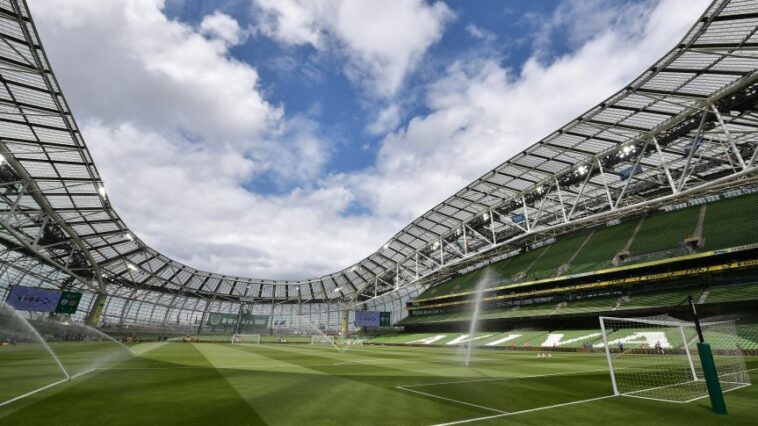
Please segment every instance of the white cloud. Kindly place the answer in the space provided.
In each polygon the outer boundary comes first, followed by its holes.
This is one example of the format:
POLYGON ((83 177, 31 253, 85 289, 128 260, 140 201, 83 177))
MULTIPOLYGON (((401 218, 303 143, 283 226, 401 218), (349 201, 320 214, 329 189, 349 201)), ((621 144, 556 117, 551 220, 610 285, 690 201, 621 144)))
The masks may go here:
POLYGON ((200 29, 202 33, 221 40, 230 45, 235 45, 239 44, 244 36, 237 21, 228 15, 227 15, 217 11, 215 13, 204 17, 200 25, 200 29))
POLYGON ((337 185, 310 190, 298 189, 284 195, 274 196, 259 195, 246 190, 240 183, 251 175, 256 164, 232 150, 221 150, 195 145, 180 138, 173 139, 126 124, 115 127, 92 122, 82 129, 103 174, 112 203, 147 243, 192 266, 212 271, 266 278, 303 278, 334 271, 340 266, 347 266, 370 252, 369 248, 377 244, 377 236, 388 237, 387 230, 396 230, 401 224, 370 216, 345 218, 340 214, 353 199, 352 189, 337 185))
POLYGON ((400 108, 395 104, 391 104, 384 108, 377 113, 373 122, 368 125, 367 129, 371 134, 378 135, 382 135, 395 130, 400 122, 400 108))
POLYGON ((484 28, 478 26, 470 22, 466 27, 466 32, 473 38, 487 42, 493 42, 497 40, 497 36, 491 31, 484 28))
MULTIPOLYGON (((575 51, 545 64, 539 51, 528 60, 519 73, 503 67, 499 57, 483 57, 452 63, 444 76, 427 88, 426 106, 431 113, 412 118, 405 127, 387 136, 382 144, 376 166, 368 172, 347 177, 377 215, 393 215, 410 220, 421 214, 476 178, 514 155, 620 89, 677 43, 706 6, 705 0, 697 7, 687 0, 671 0, 658 3, 650 2, 636 8, 621 7, 613 12, 602 10, 602 17, 614 13, 617 17, 588 39, 575 51), (627 21, 642 17, 648 18, 629 27, 627 21)), ((581 19, 592 21, 593 16, 583 9, 581 19)))
MULTIPOLYGON (((114 206, 140 237, 168 255, 201 269, 266 278, 301 278, 332 272, 364 257, 412 219, 491 168, 617 90, 674 44, 700 13, 688 0, 672 0, 645 4, 647 22, 631 31, 614 21, 591 36, 577 36, 578 50, 545 64, 537 54, 518 72, 503 67, 500 58, 484 56, 451 64, 439 80, 417 91, 424 93, 426 114, 414 117, 397 129, 399 112, 392 101, 376 117, 374 131, 392 132, 382 140, 376 164, 365 171, 323 176, 332 149, 313 117, 286 115, 284 106, 270 104, 262 93, 257 69, 230 56, 229 49, 246 37, 231 17, 217 13, 205 17, 197 28, 165 18, 160 0, 62 2, 39 0, 30 4, 52 63, 105 180, 114 206), (265 171, 295 189, 267 195, 245 189, 265 171), (344 210, 354 202, 370 208, 367 214, 346 216, 344 210)), ((335 12, 313 10, 312 3, 278 2, 268 8, 281 14, 257 29, 290 44, 308 44, 323 50, 335 43, 348 54, 355 72, 375 80, 381 93, 402 97, 397 91, 428 48, 439 36, 451 13, 443 3, 383 2, 380 11, 337 1, 317 4, 335 12)))
POLYGON ((258 29, 264 34, 289 45, 310 45, 319 50, 334 48, 349 59, 344 71, 352 81, 368 89, 370 93, 383 97, 392 97, 397 93, 409 73, 413 72, 429 47, 441 38, 445 26, 453 17, 453 13, 443 2, 437 2, 430 5, 421 0, 369 2, 357 0, 253 0, 258 29))
POLYGON ((255 68, 229 57, 229 46, 242 39, 238 26, 229 16, 218 13, 206 17, 201 24, 201 33, 212 35, 210 39, 188 25, 167 19, 161 10, 163 2, 159 0, 58 2, 54 0, 42 0, 31 3, 31 7, 57 75, 65 86, 67 95, 79 114, 86 117, 97 117, 107 122, 132 121, 159 131, 173 131, 180 129, 192 137, 222 139, 223 143, 254 144, 252 136, 261 134, 283 117, 282 109, 267 102, 258 90, 259 76, 255 68))

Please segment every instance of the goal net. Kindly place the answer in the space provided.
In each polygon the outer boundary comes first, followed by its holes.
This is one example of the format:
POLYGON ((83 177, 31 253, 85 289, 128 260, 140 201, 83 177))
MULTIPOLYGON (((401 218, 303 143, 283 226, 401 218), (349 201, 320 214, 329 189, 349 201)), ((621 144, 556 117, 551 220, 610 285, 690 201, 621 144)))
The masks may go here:
POLYGON ((320 344, 325 345, 334 345, 335 341, 334 337, 323 335, 312 335, 311 338, 311 344, 314 345, 320 344))
MULTIPOLYGON (((624 318, 600 317, 603 342, 594 346, 605 349, 615 394, 650 399, 684 403, 707 397, 708 392, 697 348, 698 338, 695 324, 664 315, 653 317, 639 318, 624 318)), ((714 322, 700 322, 705 341, 711 345, 714 360, 723 392, 750 385, 750 379, 740 348, 734 320, 714 322)))
POLYGON ((234 334, 231 340, 231 344, 261 344, 261 334, 234 334))

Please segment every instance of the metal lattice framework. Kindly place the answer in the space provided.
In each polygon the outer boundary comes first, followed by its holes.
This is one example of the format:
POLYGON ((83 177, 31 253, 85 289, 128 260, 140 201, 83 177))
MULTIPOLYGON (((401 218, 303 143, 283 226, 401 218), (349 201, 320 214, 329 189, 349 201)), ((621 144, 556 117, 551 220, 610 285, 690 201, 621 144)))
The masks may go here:
POLYGON ((293 282, 236 277, 201 271, 173 260, 144 244, 124 223, 109 202, 104 185, 52 71, 25 2, 18 0, 0 0, 0 181, 0 271, 18 282, 33 280, 70 288, 88 288, 93 292, 166 307, 164 322, 173 308, 195 312, 210 309, 212 303, 226 303, 224 310, 234 311, 240 303, 289 304, 351 302, 375 303, 411 297, 426 285, 498 253, 577 228, 611 220, 685 198, 756 182, 758 126, 758 1, 715 0, 678 45, 619 92, 473 182, 409 224, 375 252, 354 265, 327 275, 293 282))

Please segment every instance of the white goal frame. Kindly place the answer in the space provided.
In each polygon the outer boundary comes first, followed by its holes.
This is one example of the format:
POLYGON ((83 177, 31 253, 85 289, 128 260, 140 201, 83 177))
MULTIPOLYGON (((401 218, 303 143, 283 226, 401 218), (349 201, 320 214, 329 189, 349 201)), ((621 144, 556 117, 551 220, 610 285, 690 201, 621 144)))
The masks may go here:
MULTIPOLYGON (((614 395, 625 396, 679 403, 686 403, 708 397, 704 375, 698 353, 695 323, 683 321, 666 315, 640 318, 599 317, 602 339, 602 346, 606 355, 614 395), (659 341, 653 345, 639 344, 642 335, 653 335, 662 337, 663 342, 659 341), (622 330, 629 331, 614 339, 609 339, 609 335, 622 330), (624 347, 627 340, 631 347, 624 347)), ((706 341, 709 333, 723 346, 715 351, 714 357, 721 366, 718 378, 726 392, 751 385, 739 344, 734 321, 700 323, 706 332, 706 341)))
POLYGON ((231 340, 231 344, 261 344, 261 334, 233 334, 231 340))

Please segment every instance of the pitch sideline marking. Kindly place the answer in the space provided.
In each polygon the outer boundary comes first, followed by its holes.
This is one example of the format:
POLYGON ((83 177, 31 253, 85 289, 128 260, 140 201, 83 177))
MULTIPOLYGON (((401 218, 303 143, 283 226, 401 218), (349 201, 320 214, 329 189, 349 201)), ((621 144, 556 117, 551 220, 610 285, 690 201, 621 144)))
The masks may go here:
POLYGON ((458 404, 461 404, 471 406, 478 408, 496 412, 503 414, 508 414, 508 412, 485 406, 475 404, 450 398, 444 397, 437 395, 433 394, 406 388, 402 386, 395 386, 395 388, 414 393, 451 402, 458 404))
POLYGON ((85 374, 90 373, 96 370, 98 368, 92 368, 81 372, 69 377, 49 384, 39 388, 5 401, 0 402, 0 407, 7 405, 24 398, 46 390, 53 387, 66 382, 70 382, 75 379, 85 374))
POLYGON ((63 379, 47 385, 31 391, 13 398, 2 402, 0 402, 0 407, 7 405, 23 398, 27 397, 55 386, 62 383, 66 382, 70 379, 63 379))
POLYGON ((607 395, 605 396, 575 401, 547 406, 533 408, 514 412, 510 412, 501 414, 461 420, 452 422, 437 424, 432 426, 449 426, 473 422, 491 419, 511 416, 521 414, 545 410, 571 405, 596 401, 616 397, 616 395, 607 395))

